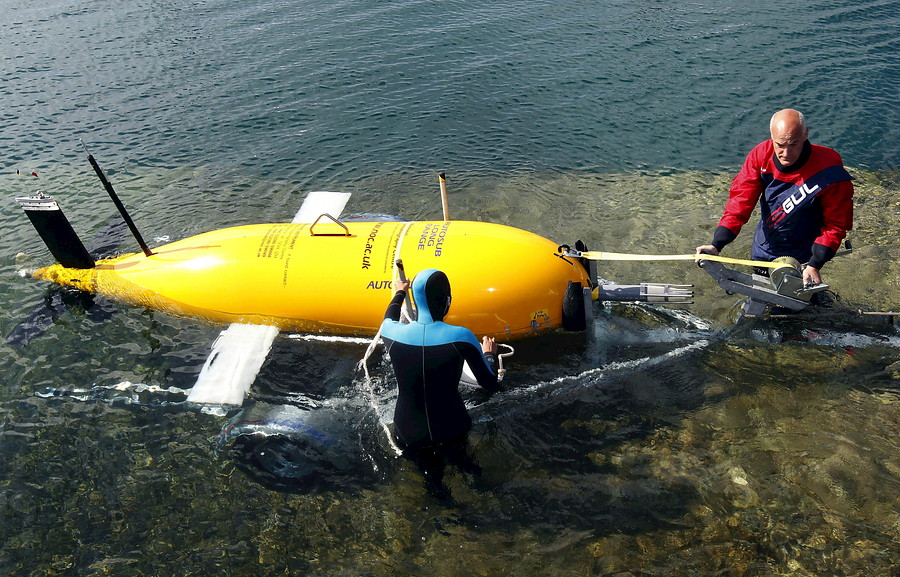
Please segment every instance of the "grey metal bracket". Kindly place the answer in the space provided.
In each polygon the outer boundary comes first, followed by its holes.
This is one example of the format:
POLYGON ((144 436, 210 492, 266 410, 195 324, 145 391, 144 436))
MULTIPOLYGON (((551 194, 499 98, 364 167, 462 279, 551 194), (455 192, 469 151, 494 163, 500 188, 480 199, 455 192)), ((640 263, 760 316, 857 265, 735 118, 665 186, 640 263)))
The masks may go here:
POLYGON ((744 306, 744 313, 750 315, 761 315, 768 306, 775 306, 794 311, 800 311, 810 305, 809 300, 813 294, 829 288, 828 284, 821 284, 810 287, 802 287, 802 279, 784 279, 777 291, 769 278, 761 275, 744 273, 725 267, 722 263, 701 259, 698 263, 728 294, 739 294, 749 297, 744 306))
POLYGON ((327 213, 323 213, 309 226, 309 231, 312 236, 351 236, 348 227, 337 219, 327 213), (314 230, 315 226, 321 221, 323 217, 326 217, 343 229, 344 233, 315 233, 314 230))

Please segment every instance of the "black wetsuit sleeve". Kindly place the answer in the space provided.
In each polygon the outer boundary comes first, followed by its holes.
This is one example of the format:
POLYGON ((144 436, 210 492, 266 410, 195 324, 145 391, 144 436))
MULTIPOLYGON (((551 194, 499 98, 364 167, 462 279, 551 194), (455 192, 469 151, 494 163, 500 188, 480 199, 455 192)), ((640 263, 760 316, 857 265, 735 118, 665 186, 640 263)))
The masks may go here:
POLYGON ((479 385, 491 391, 497 390, 498 386, 498 380, 497 369, 498 361, 495 353, 483 353, 480 348, 467 343, 462 343, 458 346, 463 357, 471 369, 479 385))
POLYGON ((402 306, 405 299, 406 293, 405 291, 397 291, 386 310, 384 318, 395 321, 399 321, 401 316, 402 306))

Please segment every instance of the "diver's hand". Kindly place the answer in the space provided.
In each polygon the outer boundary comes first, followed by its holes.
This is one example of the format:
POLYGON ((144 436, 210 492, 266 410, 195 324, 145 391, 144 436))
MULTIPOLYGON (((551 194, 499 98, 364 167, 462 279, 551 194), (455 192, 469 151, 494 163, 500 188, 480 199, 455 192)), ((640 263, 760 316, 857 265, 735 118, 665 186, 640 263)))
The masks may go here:
POLYGON ((494 338, 486 336, 484 336, 482 340, 482 347, 483 353, 492 353, 496 355, 498 351, 498 347, 494 338))

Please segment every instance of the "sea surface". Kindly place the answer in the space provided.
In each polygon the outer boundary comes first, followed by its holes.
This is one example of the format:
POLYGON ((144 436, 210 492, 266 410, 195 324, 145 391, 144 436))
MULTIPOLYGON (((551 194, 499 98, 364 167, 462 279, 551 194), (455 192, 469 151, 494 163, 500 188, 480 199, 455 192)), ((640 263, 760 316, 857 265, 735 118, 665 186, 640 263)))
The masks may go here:
MULTIPOLYGON (((45 3, 4 0, 0 8, 0 290, 0 370, 0 574, 12 576, 267 575, 891 576, 900 573, 900 333, 893 315, 900 307, 900 2, 893 0, 736 1, 500 1, 64 0, 45 3), (601 277, 622 283, 663 281, 695 285, 690 306, 597 305, 587 334, 556 334, 517 342, 500 393, 463 389, 474 421, 467 462, 447 467, 439 487, 410 460, 395 455, 386 436, 395 386, 379 348, 368 363, 371 381, 357 367, 367 344, 280 335, 242 409, 205 410, 184 401, 222 326, 51 288, 25 273, 52 260, 14 199, 41 189, 57 198, 76 230, 91 246, 118 253, 138 250, 133 240, 104 228, 116 211, 85 159, 89 150, 105 170, 150 245, 240 223, 289 221, 309 190, 353 191, 347 211, 395 214, 410 219, 441 219, 437 174, 447 174, 451 218, 497 222, 530 230, 564 244, 582 238, 592 250, 680 255, 711 239, 733 175, 749 149, 767 137, 768 117, 787 106, 806 113, 812 142, 837 148, 856 182, 854 249, 822 270, 838 301, 820 315, 738 320, 739 302, 691 262, 602 263, 601 277)), ((744 257, 751 235, 745 231, 725 254, 744 257)), ((515 274, 516 262, 496 254, 497 265, 515 274)))

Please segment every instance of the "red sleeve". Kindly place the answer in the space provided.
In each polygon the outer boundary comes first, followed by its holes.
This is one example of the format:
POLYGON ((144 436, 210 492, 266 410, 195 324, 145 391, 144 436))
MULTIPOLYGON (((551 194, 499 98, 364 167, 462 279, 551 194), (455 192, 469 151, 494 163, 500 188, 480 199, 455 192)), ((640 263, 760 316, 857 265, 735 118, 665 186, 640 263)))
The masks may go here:
POLYGON ((839 248, 848 231, 852 229, 853 219, 853 204, 852 199, 854 192, 852 181, 839 181, 829 186, 817 196, 822 208, 823 220, 820 236, 813 242, 826 246, 835 252, 839 248))
POLYGON ((752 150, 747 156, 741 169, 732 182, 729 199, 726 204, 723 215, 718 224, 730 230, 734 235, 738 234, 743 226, 749 219, 764 189, 764 185, 760 176, 760 157, 765 158, 765 152, 761 151, 766 143, 762 143, 752 150))

